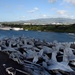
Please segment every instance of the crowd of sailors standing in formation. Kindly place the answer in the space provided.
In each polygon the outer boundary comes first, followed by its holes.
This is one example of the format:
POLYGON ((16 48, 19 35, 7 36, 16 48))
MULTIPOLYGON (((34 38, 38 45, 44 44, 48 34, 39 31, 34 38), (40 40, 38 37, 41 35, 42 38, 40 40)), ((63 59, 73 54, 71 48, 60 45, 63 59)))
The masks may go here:
MULTIPOLYGON (((12 66, 11 67, 7 67, 6 70, 7 73, 9 74, 16 75, 16 71, 18 71, 22 72, 27 75, 50 75, 54 74, 58 75, 57 74, 61 75, 65 74, 65 75, 73 72, 74 74, 74 69, 71 67, 75 67, 75 47, 73 47, 71 46, 75 44, 69 43, 71 42, 60 43, 56 41, 51 42, 47 42, 44 40, 42 41, 39 39, 28 38, 24 36, 18 37, 12 36, 11 38, 7 37, 2 39, 0 39, 0 52, 3 52, 9 55, 9 59, 11 59, 19 64, 23 66, 24 70, 27 70, 28 72, 17 70, 19 69, 14 70, 12 66)), ((5 66, 5 64, 2 65, 5 66)))

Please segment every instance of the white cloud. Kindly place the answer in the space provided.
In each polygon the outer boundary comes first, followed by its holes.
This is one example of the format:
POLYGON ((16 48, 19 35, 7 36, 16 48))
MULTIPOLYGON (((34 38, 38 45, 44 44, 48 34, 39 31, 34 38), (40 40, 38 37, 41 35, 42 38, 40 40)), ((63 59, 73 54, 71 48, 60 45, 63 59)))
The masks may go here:
POLYGON ((71 17, 69 18, 75 19, 75 16, 72 15, 68 17, 71 17))
POLYGON ((59 10, 56 12, 60 15, 65 15, 67 11, 65 10, 59 10))
POLYGON ((19 20, 23 20, 27 18, 24 16, 18 17, 19 20))
MULTIPOLYGON (((62 1, 61 5, 63 5, 64 1, 65 2, 75 5, 75 0, 60 0, 62 1)), ((47 0, 51 3, 54 3, 58 0, 47 0)))
POLYGON ((36 11, 33 10, 31 10, 27 12, 31 13, 34 13, 36 11))
POLYGON ((45 14, 43 14, 42 17, 46 18, 49 17, 45 14))
POLYGON ((49 0, 50 3, 53 3, 57 1, 58 0, 49 0))
POLYGON ((74 16, 65 10, 57 10, 57 13, 59 17, 68 18, 74 18, 74 16))
POLYGON ((68 18, 74 19, 75 17, 72 15, 66 14, 61 17, 68 18))
POLYGON ((39 10, 39 8, 35 7, 34 10, 39 10))
MULTIPOLYGON (((61 4, 59 5, 63 5, 64 3, 65 2, 75 4, 75 0, 61 0, 61 4)), ((47 0, 51 3, 54 3, 58 1, 59 0, 47 0)))
POLYGON ((75 5, 75 0, 64 0, 65 2, 70 3, 75 5))
POLYGON ((57 12, 58 16, 66 18, 68 18, 68 15, 66 10, 57 10, 57 12))
POLYGON ((47 14, 43 14, 38 17, 40 18, 49 18, 51 16, 45 15, 47 14))
POLYGON ((24 16, 22 16, 22 18, 27 18, 24 16))
POLYGON ((27 12, 31 13, 35 13, 34 12, 39 10, 40 9, 36 7, 31 10, 27 12))

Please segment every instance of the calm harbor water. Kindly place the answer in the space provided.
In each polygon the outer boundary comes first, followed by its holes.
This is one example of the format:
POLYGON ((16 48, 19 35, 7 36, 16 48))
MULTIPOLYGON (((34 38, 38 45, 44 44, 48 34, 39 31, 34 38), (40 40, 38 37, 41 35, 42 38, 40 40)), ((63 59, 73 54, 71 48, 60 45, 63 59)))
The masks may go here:
POLYGON ((8 37, 12 37, 13 35, 16 36, 20 36, 25 35, 25 36, 30 38, 41 39, 41 40, 45 39, 47 41, 51 42, 55 40, 59 41, 60 42, 74 42, 75 40, 75 34, 72 35, 68 33, 63 33, 49 32, 45 32, 31 31, 23 31, 25 30, 20 31, 8 30, 0 30, 0 38, 8 37))

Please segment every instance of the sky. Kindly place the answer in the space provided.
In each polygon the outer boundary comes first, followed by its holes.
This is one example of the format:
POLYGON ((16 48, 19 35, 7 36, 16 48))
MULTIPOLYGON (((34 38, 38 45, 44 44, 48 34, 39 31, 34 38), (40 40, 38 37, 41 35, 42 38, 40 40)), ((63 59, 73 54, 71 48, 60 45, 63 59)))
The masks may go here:
POLYGON ((60 18, 58 17, 63 18, 70 18, 75 19, 75 0, 0 0, 0 22, 9 21, 15 21, 24 20, 28 20, 42 18, 60 18))

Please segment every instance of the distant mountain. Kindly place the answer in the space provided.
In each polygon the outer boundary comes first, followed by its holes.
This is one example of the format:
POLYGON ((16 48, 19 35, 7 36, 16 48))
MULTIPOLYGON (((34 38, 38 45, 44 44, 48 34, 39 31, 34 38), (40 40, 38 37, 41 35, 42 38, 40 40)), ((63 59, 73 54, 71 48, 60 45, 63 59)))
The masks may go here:
POLYGON ((38 19, 25 21, 24 22, 35 24, 44 24, 57 23, 70 24, 71 24, 75 23, 75 19, 62 18, 46 18, 42 19, 38 19))
POLYGON ((12 23, 25 23, 38 24, 36 25, 41 24, 45 24, 58 23, 67 24, 71 24, 75 23, 75 19, 63 18, 42 18, 40 19, 36 19, 23 21, 19 21, 11 22, 12 23))

